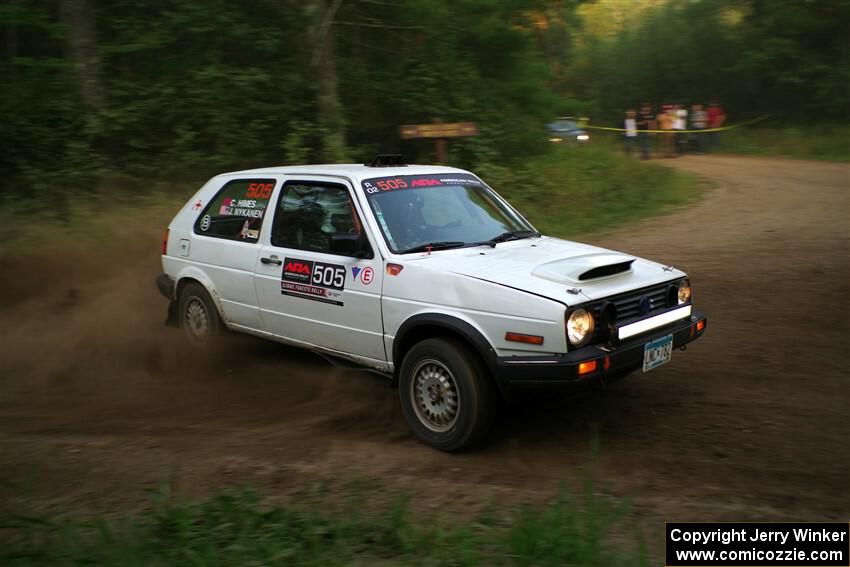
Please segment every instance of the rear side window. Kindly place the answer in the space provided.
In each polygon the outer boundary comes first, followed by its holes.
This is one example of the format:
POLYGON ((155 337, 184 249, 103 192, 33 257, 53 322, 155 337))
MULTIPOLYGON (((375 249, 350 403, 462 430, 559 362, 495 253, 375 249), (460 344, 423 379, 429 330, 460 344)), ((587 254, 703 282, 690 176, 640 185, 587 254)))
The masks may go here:
POLYGON ((227 182, 196 221, 194 229, 196 234, 226 239, 250 242, 257 242, 263 219, 276 182, 272 179, 252 179, 248 180, 235 180, 227 182))
POLYGON ((273 227, 271 241, 274 246, 330 253, 330 235, 341 233, 360 234, 361 226, 348 192, 343 186, 329 183, 297 182, 286 184, 283 189, 273 227))

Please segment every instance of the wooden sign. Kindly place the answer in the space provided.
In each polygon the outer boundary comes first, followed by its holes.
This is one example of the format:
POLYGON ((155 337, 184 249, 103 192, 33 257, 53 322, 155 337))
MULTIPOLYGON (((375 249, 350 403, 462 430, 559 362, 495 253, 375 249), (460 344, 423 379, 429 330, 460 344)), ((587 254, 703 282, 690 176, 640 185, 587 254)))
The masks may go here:
POLYGON ((438 164, 445 163, 445 138, 456 137, 474 136, 478 134, 477 125, 473 122, 443 123, 438 121, 430 124, 406 125, 400 126, 400 136, 402 140, 413 139, 428 138, 435 139, 435 151, 438 164))
POLYGON ((457 137, 474 136, 478 134, 477 127, 474 122, 460 122, 456 123, 438 123, 411 125, 404 125, 400 126, 400 135, 401 139, 431 138, 442 138, 457 137))

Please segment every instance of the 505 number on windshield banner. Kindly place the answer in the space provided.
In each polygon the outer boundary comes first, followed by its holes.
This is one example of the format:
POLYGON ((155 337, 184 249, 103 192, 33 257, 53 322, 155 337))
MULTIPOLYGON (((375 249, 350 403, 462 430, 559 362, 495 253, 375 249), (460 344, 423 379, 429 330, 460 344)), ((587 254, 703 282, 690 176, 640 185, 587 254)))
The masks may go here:
POLYGON ((346 270, 344 266, 308 260, 287 257, 284 262, 281 285, 281 294, 342 306, 342 302, 346 275, 346 270))
POLYGON ((449 173, 447 174, 407 175, 367 179, 362 182, 363 189, 370 197, 380 193, 398 190, 446 186, 479 186, 483 183, 473 175, 461 173, 449 173))

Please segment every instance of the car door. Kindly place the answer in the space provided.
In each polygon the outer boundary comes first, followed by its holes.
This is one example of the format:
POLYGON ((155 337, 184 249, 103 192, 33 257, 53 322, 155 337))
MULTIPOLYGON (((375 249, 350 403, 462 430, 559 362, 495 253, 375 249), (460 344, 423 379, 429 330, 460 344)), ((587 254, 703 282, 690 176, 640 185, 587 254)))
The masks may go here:
POLYGON ((348 181, 331 181, 318 177, 300 177, 286 180, 278 195, 271 228, 256 260, 255 280, 264 329, 276 336, 378 361, 386 361, 380 300, 383 276, 382 261, 362 220, 363 216, 348 181), (332 240, 356 236, 364 237, 364 258, 332 251, 332 240))
POLYGON ((247 177, 229 178, 225 177, 217 181, 221 186, 215 189, 215 194, 195 220, 191 242, 186 245, 186 259, 205 273, 212 283, 221 305, 223 318, 229 323, 253 329, 262 328, 254 282, 254 267, 260 251, 259 237, 268 206, 278 180, 273 175, 255 178, 247 177))

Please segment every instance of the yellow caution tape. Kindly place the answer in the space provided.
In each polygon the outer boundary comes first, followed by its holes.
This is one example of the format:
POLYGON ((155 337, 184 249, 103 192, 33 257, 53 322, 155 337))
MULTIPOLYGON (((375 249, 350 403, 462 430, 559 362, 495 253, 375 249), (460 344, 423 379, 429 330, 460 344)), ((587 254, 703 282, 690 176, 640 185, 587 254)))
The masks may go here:
POLYGON ((611 131, 624 132, 629 131, 634 132, 657 133, 664 133, 668 134, 681 133, 698 133, 717 132, 724 131, 759 122, 769 118, 769 114, 743 123, 717 128, 711 128, 692 130, 677 130, 673 129, 667 130, 641 130, 643 129, 628 130, 620 128, 597 126, 592 126, 588 125, 582 127, 585 129, 591 129, 611 131))

